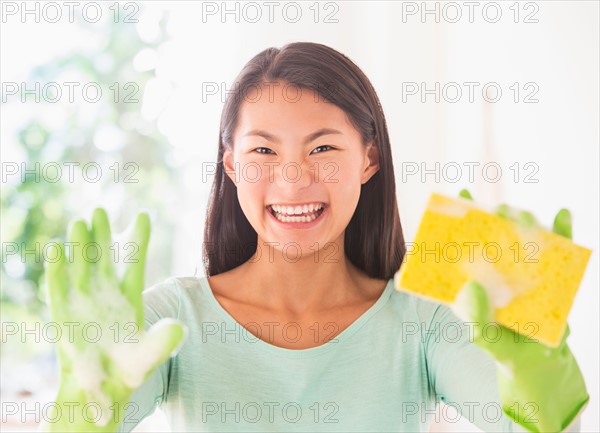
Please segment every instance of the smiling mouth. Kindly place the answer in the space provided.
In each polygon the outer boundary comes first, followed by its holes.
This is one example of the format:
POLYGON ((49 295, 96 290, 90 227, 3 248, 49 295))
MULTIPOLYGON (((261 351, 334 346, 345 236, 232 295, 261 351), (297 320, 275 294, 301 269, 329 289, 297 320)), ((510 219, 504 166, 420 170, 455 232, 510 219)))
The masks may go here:
POLYGON ((282 213, 275 211, 270 205, 268 207, 269 212, 277 219, 282 222, 311 222, 318 218, 323 212, 328 205, 325 205, 316 211, 299 214, 288 214, 282 213))

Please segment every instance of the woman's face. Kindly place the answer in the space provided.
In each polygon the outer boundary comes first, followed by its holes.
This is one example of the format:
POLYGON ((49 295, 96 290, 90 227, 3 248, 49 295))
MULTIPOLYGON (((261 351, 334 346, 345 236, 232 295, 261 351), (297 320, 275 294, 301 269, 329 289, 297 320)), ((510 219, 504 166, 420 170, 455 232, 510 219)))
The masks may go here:
POLYGON ((326 248, 324 255, 341 253, 327 244, 340 240, 357 206, 362 186, 379 168, 377 147, 370 143, 367 148, 362 144, 360 135, 347 118, 343 110, 317 96, 314 92, 279 82, 247 95, 241 105, 238 124, 233 136, 233 151, 225 150, 224 161, 227 174, 236 185, 239 202, 248 220, 258 234, 259 246, 266 242, 294 258, 299 255, 312 255, 317 249, 326 248), (302 214, 295 217, 288 216, 291 210, 301 210, 302 214), (323 210, 316 212, 312 205, 323 205, 323 210), (280 219, 273 215, 273 211, 278 212, 280 219))

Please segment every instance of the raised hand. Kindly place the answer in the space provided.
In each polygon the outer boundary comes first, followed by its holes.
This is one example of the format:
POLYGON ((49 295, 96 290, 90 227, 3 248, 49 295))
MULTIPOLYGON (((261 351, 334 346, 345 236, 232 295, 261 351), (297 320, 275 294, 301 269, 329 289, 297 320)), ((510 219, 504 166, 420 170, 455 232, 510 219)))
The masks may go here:
POLYGON ((57 344, 57 353, 60 366, 60 385, 53 409, 45 418, 40 431, 65 432, 113 432, 118 429, 131 395, 157 367, 178 350, 185 338, 185 326, 174 319, 162 319, 148 330, 144 330, 143 290, 145 261, 150 232, 150 218, 144 211, 138 214, 134 225, 129 226, 130 242, 126 244, 129 254, 121 254, 111 243, 111 232, 108 217, 103 208, 96 208, 92 216, 91 229, 83 219, 69 224, 67 245, 57 241, 61 253, 55 261, 45 263, 49 306, 52 320, 61 330, 61 337, 57 344), (126 270, 120 276, 116 265, 120 261, 126 270), (69 255, 65 254, 65 245, 69 247, 69 255))
MULTIPOLYGON (((511 329, 495 322, 494 311, 486 288, 476 281, 471 281, 462 288, 451 307, 458 317, 473 324, 473 342, 492 356, 498 364, 498 387, 503 410, 512 420, 532 432, 559 432, 568 427, 574 419, 588 403, 589 397, 583 377, 575 359, 567 345, 566 340, 570 332, 568 324, 558 347, 554 348, 549 347, 540 342, 517 333, 511 329), (481 330, 491 325, 497 327, 500 338, 487 339, 481 330)), ((529 212, 515 209, 502 204, 496 211, 498 215, 526 226, 540 226, 535 217, 529 212)), ((553 232, 571 239, 572 234, 571 215, 567 209, 561 209, 554 219, 553 232)), ((459 195, 467 199, 473 199, 467 190, 462 190, 459 195)))

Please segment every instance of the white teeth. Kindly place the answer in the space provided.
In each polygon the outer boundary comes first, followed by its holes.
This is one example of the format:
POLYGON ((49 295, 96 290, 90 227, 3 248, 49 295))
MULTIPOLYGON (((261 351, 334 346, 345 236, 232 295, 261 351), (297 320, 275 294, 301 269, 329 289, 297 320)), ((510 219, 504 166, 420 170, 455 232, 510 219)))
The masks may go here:
POLYGON ((277 219, 283 222, 310 222, 316 219, 318 211, 323 208, 323 204, 311 204, 307 205, 294 207, 288 207, 276 205, 271 206, 277 219), (311 214, 305 215, 298 215, 304 213, 310 213, 311 214), (286 213, 290 210, 292 211, 288 214, 286 213))
POLYGON ((288 206, 272 205, 271 208, 275 211, 280 214, 289 215, 298 215, 305 214, 311 212, 316 212, 324 206, 321 204, 310 203, 312 204, 300 206, 300 205, 294 207, 288 206))

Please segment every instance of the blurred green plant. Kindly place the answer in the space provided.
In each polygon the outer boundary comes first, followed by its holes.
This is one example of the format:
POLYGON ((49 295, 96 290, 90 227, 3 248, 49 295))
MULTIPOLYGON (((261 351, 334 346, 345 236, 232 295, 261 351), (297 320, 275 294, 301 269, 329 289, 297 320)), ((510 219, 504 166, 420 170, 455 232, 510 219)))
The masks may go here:
MULTIPOLYGON (((30 323, 39 322, 43 325, 49 318, 44 287, 44 247, 54 238, 64 239, 68 222, 75 217, 89 217, 81 214, 82 196, 98 198, 95 206, 108 206, 113 224, 124 228, 124 223, 142 208, 154 210, 159 222, 148 256, 149 272, 146 281, 151 282, 171 274, 170 257, 175 225, 170 214, 161 203, 168 185, 177 185, 177 172, 166 163, 171 147, 154 123, 144 120, 141 114, 145 85, 155 74, 153 68, 143 72, 135 71, 132 61, 139 52, 147 48, 156 49, 165 39, 165 19, 163 15, 160 36, 151 44, 143 43, 133 24, 109 22, 106 28, 93 28, 94 38, 105 38, 105 44, 98 44, 98 49, 75 52, 32 69, 26 81, 44 83, 69 81, 65 76, 78 78, 81 83, 97 83, 106 94, 96 102, 83 108, 76 103, 36 103, 43 108, 25 120, 9 141, 18 148, 19 164, 24 161, 31 170, 37 164, 56 163, 65 170, 57 183, 30 174, 13 182, 3 182, 0 197, 0 210, 2 214, 2 264, 0 272, 0 306, 3 322, 30 323), (86 182, 78 176, 73 183, 69 179, 66 163, 77 163, 81 167, 91 162, 97 163, 104 171, 98 183, 86 182), (38 112, 65 119, 58 127, 38 112), (109 141, 116 136, 122 145, 109 141), (100 130, 112 133, 98 135, 100 130)), ((24 348, 19 338, 11 340, 2 335, 0 346, 2 356, 32 356, 40 350, 30 338, 24 348), (12 343, 20 347, 8 347, 12 343)), ((15 97, 7 104, 34 104, 15 97)), ((90 25, 79 21, 78 26, 90 25)))

